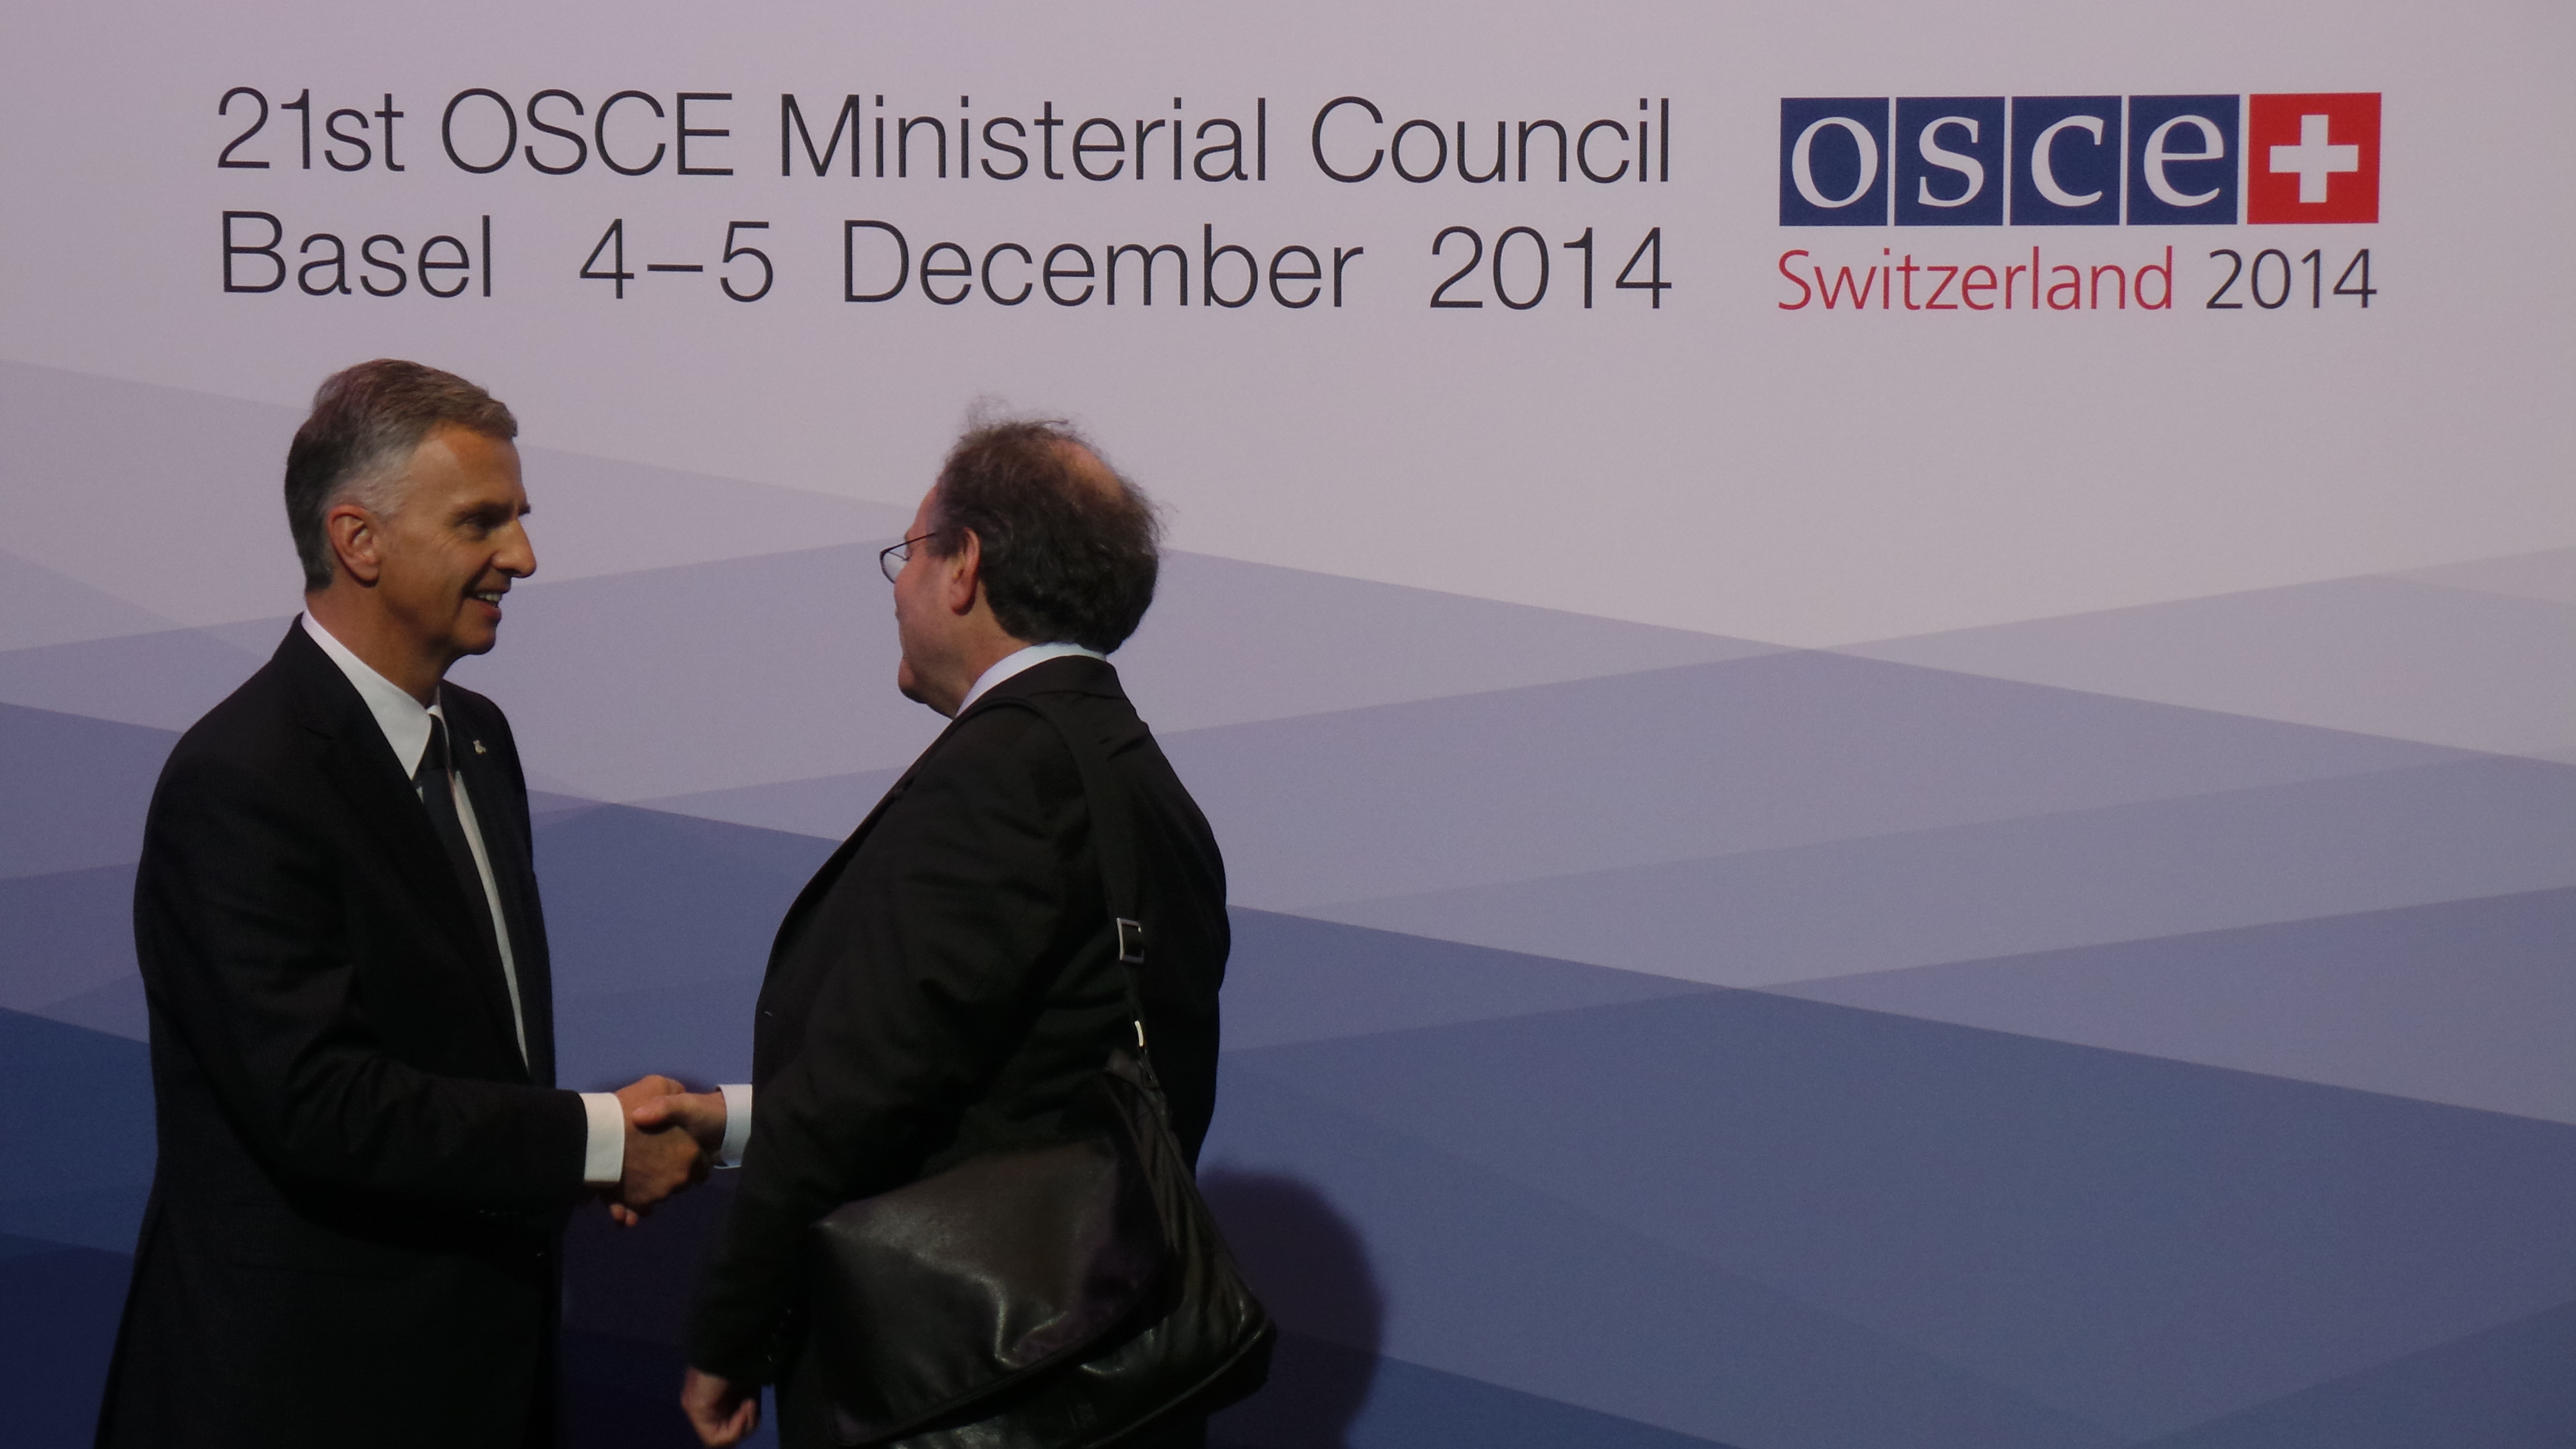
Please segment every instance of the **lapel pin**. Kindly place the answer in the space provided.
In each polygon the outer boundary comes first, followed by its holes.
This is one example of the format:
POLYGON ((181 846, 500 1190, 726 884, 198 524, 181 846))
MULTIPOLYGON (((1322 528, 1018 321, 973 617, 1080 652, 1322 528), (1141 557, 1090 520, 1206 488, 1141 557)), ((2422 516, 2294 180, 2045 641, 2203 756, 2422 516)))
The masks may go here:
POLYGON ((479 739, 472 741, 474 752, 479 755, 487 754, 487 752, 484 742, 479 739))

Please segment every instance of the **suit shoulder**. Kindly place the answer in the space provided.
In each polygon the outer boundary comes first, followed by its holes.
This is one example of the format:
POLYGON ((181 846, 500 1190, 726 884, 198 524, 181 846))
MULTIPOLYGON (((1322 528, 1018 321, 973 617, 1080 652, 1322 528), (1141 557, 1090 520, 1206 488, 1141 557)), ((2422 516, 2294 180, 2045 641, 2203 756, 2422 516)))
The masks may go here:
POLYGON ((264 665, 184 732, 173 749, 164 776, 177 769, 230 766, 255 769, 309 754, 311 735, 298 720, 291 689, 275 663, 264 665))
POLYGON ((154 836, 181 818, 197 818, 207 811, 226 812, 244 809, 297 811, 318 793, 321 757, 329 743, 302 720, 289 687, 274 675, 272 667, 262 669, 183 733, 162 766, 147 813, 146 836, 154 836))

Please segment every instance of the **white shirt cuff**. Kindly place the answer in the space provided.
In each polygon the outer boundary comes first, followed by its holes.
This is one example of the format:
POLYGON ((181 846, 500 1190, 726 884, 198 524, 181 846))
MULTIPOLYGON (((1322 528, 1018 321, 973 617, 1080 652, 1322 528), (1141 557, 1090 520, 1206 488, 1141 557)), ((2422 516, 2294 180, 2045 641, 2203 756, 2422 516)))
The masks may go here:
POLYGON ((753 1087, 747 1084, 721 1084, 718 1089, 724 1098, 726 1110, 725 1134, 716 1156, 715 1166, 728 1168, 739 1166, 751 1132, 752 1118, 753 1087))
POLYGON ((613 1093, 580 1093, 589 1124, 583 1177, 586 1185, 615 1185, 622 1180, 625 1137, 627 1121, 623 1105, 613 1093))

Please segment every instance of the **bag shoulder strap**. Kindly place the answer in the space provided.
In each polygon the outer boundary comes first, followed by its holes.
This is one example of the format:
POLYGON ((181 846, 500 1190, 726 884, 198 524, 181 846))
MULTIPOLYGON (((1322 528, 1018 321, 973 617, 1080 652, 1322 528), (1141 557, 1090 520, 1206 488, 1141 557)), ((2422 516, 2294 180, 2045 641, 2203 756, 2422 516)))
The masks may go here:
POLYGON ((1024 706, 1054 727, 1075 758, 1083 785, 1109 913, 1109 927, 1124 981, 1128 1008, 1140 1057, 1147 1053, 1141 978, 1146 958, 1146 931, 1139 902, 1136 847, 1129 801, 1111 780, 1106 752, 1057 702, 1038 696, 1022 696, 996 703, 1024 706))

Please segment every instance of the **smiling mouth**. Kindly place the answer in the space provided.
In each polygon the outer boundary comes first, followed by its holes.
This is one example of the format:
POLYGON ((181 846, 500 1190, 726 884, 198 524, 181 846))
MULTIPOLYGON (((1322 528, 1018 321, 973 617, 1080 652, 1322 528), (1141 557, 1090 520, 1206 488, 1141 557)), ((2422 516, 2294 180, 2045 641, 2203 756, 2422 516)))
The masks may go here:
POLYGON ((497 609, 501 606, 503 597, 507 590, 483 590, 471 592, 470 597, 490 605, 497 609))

